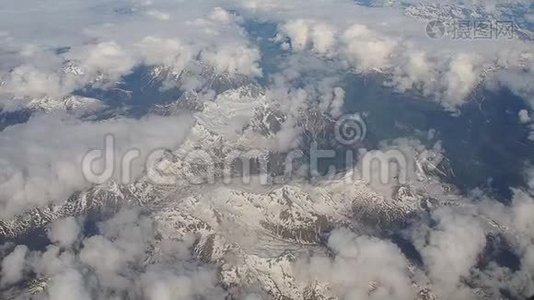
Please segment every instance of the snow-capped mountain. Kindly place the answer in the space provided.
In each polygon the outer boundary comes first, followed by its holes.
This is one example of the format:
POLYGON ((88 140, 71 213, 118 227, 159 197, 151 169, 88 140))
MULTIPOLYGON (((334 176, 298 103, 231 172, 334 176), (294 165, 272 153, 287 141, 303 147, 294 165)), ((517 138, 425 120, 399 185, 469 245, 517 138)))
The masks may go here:
MULTIPOLYGON (((221 93, 215 100, 204 100, 193 93, 186 93, 179 102, 157 108, 158 113, 173 114, 185 109, 193 111, 197 121, 186 141, 177 149, 169 149, 156 165, 158 174, 172 179, 171 184, 155 184, 149 172, 130 184, 122 185, 113 182, 76 193, 62 204, 39 208, 11 220, 0 222, 0 236, 4 239, 13 239, 31 230, 45 227, 54 220, 68 216, 98 215, 103 216, 127 207, 140 207, 152 216, 155 222, 159 239, 181 240, 190 235, 195 235, 193 252, 200 260, 218 266, 220 283, 227 289, 233 298, 239 298, 242 291, 254 286, 274 299, 325 299, 334 297, 326 283, 309 284, 296 280, 292 266, 299 255, 306 251, 325 252, 324 239, 333 228, 347 227, 357 232, 385 231, 437 206, 454 205, 455 195, 448 198, 434 196, 415 182, 394 187, 392 194, 386 196, 375 191, 363 180, 347 180, 348 172, 326 181, 309 182, 305 176, 266 185, 259 185, 261 174, 251 174, 251 184, 241 182, 244 174, 239 172, 240 163, 232 162, 229 170, 224 168, 228 156, 235 151, 249 151, 262 146, 265 151, 253 152, 269 161, 276 160, 276 151, 266 147, 280 129, 286 116, 273 105, 257 85, 247 85, 221 93), (190 154, 200 150, 211 158, 208 162, 191 160, 190 154), (226 174, 230 171, 230 183, 224 182, 226 174)), ((328 119, 319 123, 316 118, 301 117, 299 122, 312 134, 322 132, 328 119)), ((425 165, 426 159, 421 167, 426 181, 435 176, 436 169, 425 165)), ((158 262, 158 241, 146 258, 148 262, 158 262)), ((421 299, 432 299, 427 289, 414 283, 421 299)), ((43 291, 34 287, 46 285, 46 280, 40 279, 30 284, 32 292, 43 291)), ((281 171, 275 167, 269 170, 268 179, 275 179, 281 171)), ((374 283, 370 283, 369 293, 373 292, 374 283)), ((442 191, 453 193, 443 186, 442 191)))
POLYGON ((32 99, 27 105, 28 108, 33 111, 42 111, 46 112, 59 111, 68 111, 77 113, 84 114, 95 112, 104 108, 104 106, 101 101, 91 98, 71 95, 58 99, 47 97, 32 99))

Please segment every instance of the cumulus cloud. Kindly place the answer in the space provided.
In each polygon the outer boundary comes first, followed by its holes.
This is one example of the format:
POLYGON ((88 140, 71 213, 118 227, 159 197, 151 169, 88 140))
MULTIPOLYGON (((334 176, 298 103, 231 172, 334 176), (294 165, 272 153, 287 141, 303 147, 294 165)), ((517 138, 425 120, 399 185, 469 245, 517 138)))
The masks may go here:
POLYGON ((208 50, 201 53, 201 59, 214 66, 217 71, 222 73, 239 74, 254 76, 261 76, 261 70, 258 63, 260 55, 258 50, 248 47, 240 45, 226 45, 214 51, 208 50))
POLYGON ((56 74, 52 73, 52 74, 44 72, 32 66, 26 65, 18 66, 11 72, 4 88, 10 92, 10 93, 27 95, 31 97, 42 97, 47 95, 54 96, 58 96, 64 94, 65 92, 61 83, 60 77, 56 74))
POLYGON ((68 217, 61 220, 56 221, 50 228, 48 232, 48 237, 50 241, 63 247, 70 247, 79 237, 81 229, 79 224, 77 220, 73 217, 68 217))
POLYGON ((520 122, 520 123, 524 124, 529 123, 531 122, 531 118, 529 114, 528 110, 523 109, 518 112, 518 118, 520 122))
POLYGON ((201 269, 197 272, 193 274, 187 274, 183 269, 158 266, 149 268, 146 273, 141 276, 140 283, 143 290, 143 294, 147 299, 154 300, 193 299, 201 295, 208 299, 222 299, 224 293, 220 290, 212 290, 208 287, 217 285, 217 278, 212 270, 207 269, 205 270, 201 269))
MULTIPOLYGON (((105 79, 109 83, 130 72, 134 66, 143 63, 160 63, 176 69, 178 73, 190 62, 199 57, 219 71, 242 74, 249 76, 260 76, 262 72, 259 63, 261 55, 244 33, 242 19, 259 17, 279 25, 279 40, 284 47, 291 46, 296 52, 309 51, 329 59, 335 57, 348 63, 355 72, 383 72, 392 86, 404 92, 410 90, 423 91, 424 95, 435 99, 449 109, 454 109, 464 104, 476 86, 497 69, 504 68, 494 79, 523 97, 532 98, 532 91, 524 74, 532 62, 531 42, 518 40, 462 41, 429 39, 425 33, 425 23, 405 15, 401 9, 361 6, 347 0, 338 0, 327 6, 320 1, 293 1, 289 3, 274 0, 259 4, 254 1, 226 1, 218 3, 185 1, 179 5, 168 0, 150 1, 125 1, 110 7, 99 1, 91 4, 77 2, 74 11, 69 5, 69 14, 80 15, 78 22, 57 17, 67 7, 63 0, 58 0, 57 10, 40 10, 41 16, 33 16, 31 10, 25 10, 26 1, 13 5, 12 9, 21 12, 28 20, 44 18, 61 20, 60 24, 46 24, 41 30, 43 34, 37 37, 29 31, 19 28, 10 29, 10 47, 15 47, 17 66, 5 78, 4 90, 17 96, 32 97, 65 95, 74 90, 105 79), (74 59, 87 74, 81 76, 64 75, 55 68, 46 68, 38 64, 37 59, 23 56, 24 43, 30 39, 35 48, 66 48, 66 53, 54 54, 58 61, 74 59), (96 18, 105 25, 93 24, 96 18), (236 17, 235 10, 242 16, 236 17)), ((3 18, 7 28, 14 24, 5 12, 3 18)), ((467 7, 487 7, 481 3, 461 3, 467 7)), ((484 9, 488 14, 498 15, 499 9, 484 9)), ((450 5, 459 4, 451 0, 450 5)), ((508 4, 519 5, 519 1, 508 4)))
MULTIPOLYGON (((425 29, 426 23, 402 14, 402 10, 376 6, 372 8, 356 5, 351 1, 339 0, 325 7, 321 1, 294 1, 290 3, 271 1, 259 13, 256 6, 254 12, 279 24, 279 40, 285 49, 290 45, 293 50, 315 53, 320 56, 336 57, 349 63, 351 68, 357 72, 380 72, 389 78, 384 80, 393 82, 392 86, 403 92, 413 90, 421 92, 428 98, 433 98, 449 109, 453 110, 464 104, 475 88, 497 69, 511 69, 496 80, 523 96, 533 97, 525 79, 518 81, 514 79, 531 65, 531 41, 511 40, 494 40, 488 41, 472 40, 459 42, 452 39, 433 40, 426 36, 425 29), (280 37, 285 37, 289 40, 288 44, 280 37)), ((487 13, 498 15, 498 10, 487 10, 484 4, 461 3, 470 9, 482 6, 487 13)), ((424 7, 420 4, 420 11, 413 9, 424 17, 426 10, 433 8, 440 9, 439 5, 424 7)), ((430 11, 427 19, 440 13, 430 11)), ((458 5, 458 2, 450 1, 449 5, 458 5)), ((509 5, 519 5, 519 1, 509 5)), ((248 8, 249 1, 244 1, 248 8)))
POLYGON ((48 299, 52 300, 69 299, 76 299, 87 300, 91 299, 89 292, 85 289, 84 284, 84 279, 82 275, 77 271, 73 269, 66 269, 59 274, 53 277, 48 288, 48 299))
POLYGON ((338 230, 331 233, 328 242, 328 246, 334 253, 334 257, 313 256, 306 261, 297 265, 298 271, 309 283, 318 282, 329 285, 335 296, 344 299, 413 299, 415 295, 411 283, 407 260, 396 246, 389 242, 366 236, 358 236, 347 230, 338 230))
POLYGON ((446 102, 446 105, 457 106, 465 101, 466 97, 470 94, 476 85, 479 79, 477 72, 473 63, 473 59, 468 56, 460 54, 460 55, 453 57, 450 62, 444 78, 446 81, 446 90, 445 95, 446 99, 450 99, 446 102))
POLYGON ((170 19, 171 18, 169 14, 163 12, 158 10, 150 10, 146 12, 147 15, 154 18, 162 21, 166 21, 170 19))
MULTIPOLYGON (((56 245, 64 245, 63 241, 56 241, 43 252, 34 251, 27 257, 28 249, 24 246, 19 246, 3 260, 2 268, 3 282, 12 283, 21 280, 23 268, 33 271, 41 278, 50 278, 46 284, 46 290, 35 296, 53 300, 68 298, 84 299, 103 298, 112 298, 117 295, 158 300, 167 299, 193 299, 200 296, 206 299, 224 299, 225 292, 218 286, 215 270, 208 265, 195 263, 189 251, 167 251, 155 249, 158 236, 158 232, 152 219, 135 210, 126 210, 120 212, 112 218, 98 224, 98 235, 83 238, 81 243, 65 247, 61 251, 56 245), (162 260, 146 263, 146 255, 153 251, 158 251, 151 259, 162 260)), ((192 245, 187 241, 175 241, 174 243, 187 250, 192 245)), ((51 226, 56 227, 65 224, 66 220, 61 220, 51 226)))
POLYGON ((7 256, 2 260, 1 269, 1 275, 0 286, 4 286, 16 283, 22 280, 24 275, 25 265, 25 258, 28 252, 28 248, 23 245, 19 245, 7 256))
POLYGON ((83 71, 85 73, 89 74, 92 79, 101 74, 108 76, 110 81, 116 80, 120 78, 120 76, 125 75, 132 69, 136 62, 130 53, 125 50, 117 43, 113 41, 109 41, 83 47, 77 48, 69 52, 66 58, 69 60, 78 61, 80 62, 79 66, 83 71))
POLYGON ((356 24, 347 29, 343 35, 343 39, 346 44, 346 54, 348 58, 355 66, 358 71, 367 71, 373 69, 379 69, 387 66, 389 62, 389 58, 393 51, 395 44, 393 40, 384 39, 364 25, 356 24))
POLYGON ((310 49, 320 54, 326 55, 335 50, 336 36, 335 28, 326 23, 318 23, 308 20, 300 19, 290 21, 282 26, 281 27, 281 32, 290 39, 291 47, 296 50, 305 50, 310 49))
MULTIPOLYGON (((479 256, 484 248, 486 240, 485 232, 477 219, 470 216, 462 216, 461 214, 443 210, 435 213, 434 216, 437 220, 438 224, 436 228, 429 232, 426 243, 418 246, 423 258, 425 265, 429 272, 429 276, 432 281, 435 293, 444 298, 465 299, 472 299, 470 291, 460 288, 462 277, 467 277, 471 268, 476 264, 479 256)), ((416 240, 416 243, 421 242, 416 240)))
POLYGON ((169 67, 179 72, 185 69, 187 65, 193 58, 196 54, 191 46, 186 44, 178 39, 164 39, 152 36, 147 36, 138 44, 139 50, 143 58, 143 62, 147 65, 163 65, 169 67))
MULTIPOLYGON (((15 96, 22 106, 25 98, 52 97, 61 97, 88 86, 99 87, 113 85, 123 77, 133 71, 135 67, 143 64, 164 66, 179 74, 191 63, 200 63, 211 65, 219 72, 251 76, 259 76, 262 72, 258 62, 260 57, 259 52, 244 33, 239 19, 226 10, 211 3, 195 3, 191 1, 180 3, 165 0, 154 2, 123 1, 114 6, 103 2, 95 2, 88 5, 82 1, 69 4, 62 0, 58 0, 57 10, 42 10, 37 17, 34 11, 25 9, 30 4, 25 2, 12 6, 11 9, 25 15, 28 20, 52 19, 57 21, 40 28, 41 35, 37 36, 30 31, 17 32, 17 28, 13 28, 15 32, 9 51, 13 55, 15 64, 11 70, 2 70, 0 93, 5 96, 2 105, 6 106, 9 99, 15 96), (49 52, 47 59, 28 53, 28 39, 34 52, 49 52), (67 14, 72 16, 77 22, 59 17, 67 14), (42 61, 53 61, 55 64, 43 64, 42 61), (93 20, 100 20, 102 25, 95 24, 93 20), (143 19, 140 14, 149 17, 143 19), (57 51, 49 49, 62 49, 57 51)), ((8 11, 0 11, 5 27, 10 27, 8 11)))

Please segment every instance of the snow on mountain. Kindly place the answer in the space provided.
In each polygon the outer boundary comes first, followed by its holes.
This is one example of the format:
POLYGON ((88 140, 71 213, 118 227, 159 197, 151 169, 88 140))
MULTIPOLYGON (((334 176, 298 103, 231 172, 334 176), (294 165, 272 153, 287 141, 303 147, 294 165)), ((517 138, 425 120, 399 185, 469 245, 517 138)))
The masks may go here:
MULTIPOLYGON (((10 109, 23 109, 35 112, 47 112, 65 111, 81 115, 98 111, 105 107, 104 103, 98 99, 71 94, 64 96, 53 96, 31 97, 14 97, 10 100, 12 108, 10 109)), ((85 74, 81 68, 76 63, 71 61, 64 62, 64 65, 62 71, 68 80, 74 82, 81 79, 85 74)))
POLYGON ((170 87, 183 87, 187 90, 191 90, 193 88, 198 90, 200 85, 204 89, 210 89, 218 93, 222 92, 229 89, 234 89, 253 83, 253 80, 247 76, 239 74, 231 74, 227 72, 219 72, 211 65, 202 61, 195 61, 190 63, 188 67, 184 69, 177 70, 172 67, 162 65, 154 66, 150 69, 149 83, 155 84, 155 83, 170 87))
MULTIPOLYGON (((156 107, 153 112, 164 115, 172 115, 187 110, 193 113, 196 122, 184 143, 178 149, 168 149, 146 173, 129 184, 108 183, 75 193, 62 204, 38 208, 10 220, 0 220, 0 238, 4 240, 16 239, 34 230, 44 228, 55 220, 69 216, 108 216, 124 208, 138 207, 151 216, 155 223, 157 239, 147 253, 146 264, 158 262, 160 243, 166 240, 183 240, 194 237, 192 252, 201 261, 217 266, 220 284, 236 299, 242 297, 243 291, 255 289, 275 299, 330 299, 334 295, 326 282, 307 283, 298 280, 293 266, 300 256, 310 253, 329 254, 324 240, 332 230, 344 227, 363 234, 382 234, 438 207, 447 206, 461 206, 455 190, 441 183, 441 178, 453 176, 445 158, 438 150, 420 149, 411 154, 417 158, 418 176, 406 184, 393 184, 382 190, 377 190, 367 182, 352 178, 356 170, 349 169, 328 180, 310 181, 305 174, 296 173, 289 179, 277 181, 285 169, 275 162, 282 153, 269 147, 288 116, 282 112, 276 102, 272 102, 261 88, 253 83, 221 92, 215 99, 193 92, 186 93, 176 102, 156 107), (259 166, 253 167, 248 183, 244 178, 242 161, 227 160, 236 153, 250 155, 245 158, 270 162, 267 174, 259 173, 259 166), (266 178, 270 182, 266 185, 260 183, 266 178), (163 182, 153 181, 163 177, 163 182)), ((333 125, 329 117, 317 111, 304 110, 297 118, 298 124, 314 139, 329 139, 324 135, 333 125)), ((418 299, 434 299, 429 284, 414 279, 414 289, 418 294, 418 299)), ((46 286, 46 279, 38 278, 29 288, 30 293, 40 293, 46 286)), ((489 219, 488 223, 497 234, 507 230, 489 219)), ((369 294, 381 283, 369 282, 369 294)), ((305 162, 296 160, 295 169, 305 166, 305 162)))
MULTIPOLYGON (((295 279, 292 265, 299 255, 308 251, 324 252, 324 238, 333 228, 346 227, 363 232, 385 229, 394 224, 398 224, 435 206, 450 205, 434 198, 415 184, 398 186, 390 197, 377 193, 365 181, 346 181, 351 172, 331 180, 309 183, 303 178, 280 184, 261 185, 258 174, 251 174, 251 184, 244 183, 236 161, 231 164, 231 184, 225 184, 227 170, 223 167, 231 153, 265 147, 284 121, 285 116, 273 106, 257 86, 249 85, 225 91, 213 101, 206 101, 189 93, 187 107, 196 109, 195 117, 197 121, 188 138, 178 149, 169 149, 154 166, 159 174, 171 179, 167 184, 155 184, 150 172, 130 184, 109 183, 76 193, 62 205, 39 208, 11 220, 0 221, 0 236, 4 239, 14 238, 30 230, 44 227, 52 221, 66 216, 105 215, 126 207, 141 207, 153 216, 160 239, 181 240, 191 235, 195 236, 194 253, 200 260, 218 265, 221 284, 237 299, 241 291, 255 287, 276 299, 325 299, 332 296, 326 283, 317 283, 311 286, 295 279), (209 160, 197 161, 190 157, 196 150, 209 155, 209 160)), ((320 131, 324 129, 316 119, 302 118, 309 131, 320 131)), ((177 103, 172 106, 160 107, 160 113, 171 114, 184 107, 177 103)), ((158 261, 157 250, 159 245, 155 243, 153 252, 147 257, 147 261, 158 261)), ((264 152, 255 153, 272 160, 274 152, 266 148, 264 152)))
POLYGON ((53 112, 54 111, 69 111, 83 114, 97 111, 105 107, 101 101, 96 99, 92 98, 71 95, 60 99, 57 99, 49 97, 45 97, 37 99, 32 99, 27 105, 28 108, 35 111, 53 112))

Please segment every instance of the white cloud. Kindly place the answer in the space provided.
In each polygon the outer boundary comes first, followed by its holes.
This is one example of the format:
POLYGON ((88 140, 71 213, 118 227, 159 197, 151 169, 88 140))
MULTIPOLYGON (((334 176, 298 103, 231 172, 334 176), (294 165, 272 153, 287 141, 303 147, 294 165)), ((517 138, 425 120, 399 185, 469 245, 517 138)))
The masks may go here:
POLYGON ((143 58, 143 62, 147 65, 162 65, 167 66, 178 72, 184 70, 197 54, 193 46, 185 44, 178 39, 165 39, 149 36, 145 38, 137 45, 143 58))
POLYGON ((466 99, 476 86, 479 80, 479 75, 471 57, 463 54, 460 54, 450 59, 448 68, 444 77, 446 81, 445 104, 453 107, 457 107, 464 103, 466 99))
MULTIPOLYGON (((260 56, 258 50, 252 45, 241 26, 241 20, 224 9, 207 2, 184 1, 177 3, 172 1, 164 0, 142 3, 138 1, 124 1, 112 4, 102 1, 95 1, 90 4, 79 0, 72 2, 57 0, 54 10, 48 9, 26 9, 35 6, 24 1, 13 5, 9 9, 0 9, 0 27, 16 26, 9 12, 17 12, 20 18, 35 20, 40 27, 38 35, 20 28, 15 28, 8 49, 11 57, 12 70, 1 70, 3 85, 0 89, 3 98, 61 97, 88 85, 110 85, 132 71, 135 66, 142 64, 161 64, 166 67, 175 68, 179 74, 189 63, 195 61, 199 58, 198 54, 202 51, 203 63, 211 64, 220 72, 227 72, 249 76, 258 76, 262 74, 258 63, 260 56), (80 71, 77 75, 63 70, 66 64, 74 64, 80 71), (45 60, 31 52, 50 52, 45 60), (54 65, 41 63, 48 60, 54 61, 54 65), (52 49, 64 49, 56 54, 52 49), (33 50, 28 53, 28 43, 33 50), (69 14, 69 18, 60 17, 69 14), (140 14, 149 18, 139 17, 140 14)), ((24 24, 25 29, 33 26, 30 24, 24 24)))
MULTIPOLYGON (((2 217, 12 216, 28 209, 67 199, 74 192, 88 187, 92 184, 86 180, 82 171, 82 158, 92 149, 104 149, 104 137, 111 133, 115 138, 115 161, 107 163, 114 169, 113 178, 120 181, 121 159, 129 150, 136 149, 140 151, 141 157, 135 160, 132 169, 132 179, 139 175, 144 167, 144 159, 155 150, 162 148, 173 148, 180 144, 191 126, 192 120, 186 116, 162 118, 164 117, 149 116, 140 120, 122 119, 94 122, 84 122, 67 115, 51 114, 34 117, 24 124, 9 127, 0 134, 0 162, 2 166, 0 173, 0 204, 2 217), (54 132, 54 138, 50 138, 50 132, 54 132)), ((100 164, 104 164, 103 159, 100 164)))
POLYGON ((392 80, 391 84, 398 90, 401 92, 405 92, 414 89, 421 91, 425 96, 429 96, 435 88, 437 84, 437 78, 436 70, 433 69, 431 62, 429 62, 426 53, 422 51, 414 50, 415 51, 408 52, 404 54, 404 63, 403 63, 396 67, 391 80, 392 80))
POLYGON ((459 288, 462 277, 469 275, 469 271, 476 263, 479 256, 484 248, 486 241, 485 233, 479 221, 475 217, 467 215, 467 216, 445 209, 434 213, 438 223, 437 228, 429 232, 427 239, 427 243, 419 246, 426 268, 429 270, 429 276, 432 281, 435 293, 444 298, 465 299, 470 299, 472 296, 469 291, 464 288, 459 288))
POLYGON ((346 45, 346 54, 348 58, 354 65, 357 70, 362 72, 369 71, 373 69, 380 69, 388 66, 390 57, 395 47, 395 42, 392 40, 383 38, 376 32, 374 32, 364 25, 356 24, 346 30, 343 35, 343 40, 346 45))
POLYGON ((78 48, 68 53, 66 58, 75 61, 80 61, 79 66, 84 73, 88 74, 91 78, 95 78, 99 75, 103 75, 111 81, 119 79, 121 75, 126 75, 133 67, 136 63, 135 59, 124 49, 117 42, 110 41, 78 48))
MULTIPOLYGON (((30 261, 30 265, 36 274, 41 277, 50 276, 62 273, 70 268, 75 264, 75 256, 73 252, 69 251, 62 251, 60 247, 53 245, 49 245, 43 253, 40 253, 34 257, 30 261)), ((51 225, 55 227, 55 224, 51 225)))
POLYGON ((260 76, 262 71, 258 64, 261 55, 257 49, 237 44, 236 45, 228 44, 214 51, 210 50, 206 50, 201 53, 201 59, 214 66, 217 71, 221 73, 242 74, 252 76, 260 76))
POLYGON ((59 220, 53 223, 48 232, 48 237, 50 241, 62 247, 70 247, 79 237, 81 229, 79 224, 77 220, 73 217, 67 217, 67 218, 59 220))
POLYGON ((84 286, 85 280, 81 274, 77 270, 71 269, 66 269, 56 276, 52 277, 50 284, 48 288, 48 299, 50 300, 73 299, 88 300, 92 299, 90 294, 84 286))
POLYGON ((158 10, 149 10, 148 12, 147 10, 147 15, 154 18, 159 20, 166 21, 170 19, 171 17, 169 14, 162 12, 158 10))
MULTIPOLYGON (((193 72, 206 63, 218 73, 256 77, 264 74, 259 63, 263 56, 244 31, 244 20, 249 17, 276 23, 279 33, 276 40, 292 50, 281 65, 282 71, 273 77, 263 104, 272 106, 287 114, 279 131, 263 141, 266 149, 286 151, 298 145, 303 130, 297 125, 302 112, 315 108, 334 117, 341 115, 345 93, 337 77, 349 70, 361 73, 380 72, 389 85, 401 92, 418 91, 449 109, 455 109, 464 104, 480 82, 485 79, 487 88, 508 88, 514 93, 534 103, 532 41, 435 41, 424 36, 425 23, 405 16, 396 8, 366 8, 347 0, 334 0, 325 5, 323 0, 211 1, 106 1, 56 0, 56 6, 21 0, 0 9, 0 27, 7 32, 1 35, 0 64, 3 83, 0 92, 23 102, 20 98, 62 97, 86 85, 112 84, 141 64, 166 66, 179 75, 183 70, 193 72), (75 63, 80 70, 78 74, 64 72, 66 62, 75 63), (304 71, 317 71, 313 82, 301 76, 304 71), (325 66, 334 68, 323 73, 325 66)), ((534 270, 533 224, 534 202, 528 193, 517 191, 510 207, 475 203, 463 197, 470 209, 445 209, 432 212, 433 228, 423 220, 406 230, 422 255, 424 266, 413 267, 397 246, 388 241, 337 229, 329 237, 328 248, 334 252, 333 257, 315 254, 295 266, 303 282, 326 282, 338 297, 364 299, 413 299, 416 291, 411 281, 428 277, 433 290, 443 298, 469 299, 473 294, 462 278, 474 279, 471 272, 488 276, 478 280, 486 284, 499 281, 505 268, 490 267, 476 271, 476 263, 484 249, 488 232, 486 214, 513 230, 506 237, 517 235, 521 238, 513 243, 521 260, 521 270, 511 275, 515 279, 534 270)), ((195 262, 188 251, 191 246, 187 241, 166 241, 176 246, 170 254, 157 247, 158 232, 151 219, 136 211, 124 211, 100 225, 98 235, 81 238, 79 221, 68 217, 49 226, 48 237, 55 244, 29 258, 27 248, 19 246, 2 261, 2 286, 20 281, 29 265, 40 277, 51 278, 47 292, 50 299, 89 299, 96 295, 102 300, 123 293, 132 298, 165 299, 220 299, 226 294, 217 284, 216 269, 195 262), (147 252, 154 260, 146 261, 147 252)), ((89 149, 101 147, 105 133, 114 133, 118 148, 114 152, 119 157, 131 148, 138 148, 143 156, 158 148, 177 148, 188 132, 192 121, 186 117, 146 117, 139 120, 124 119, 90 122, 63 115, 37 115, 25 124, 12 126, 0 132, 0 217, 5 218, 35 207, 63 201, 74 192, 91 186, 80 173, 81 158, 89 149)), ((255 112, 252 108, 234 119, 223 98, 213 94, 206 106, 215 113, 228 114, 229 126, 215 129, 234 137, 255 112)), ((397 141, 412 150, 423 146, 410 140, 397 141)), ((530 121, 527 111, 518 114, 522 122, 530 121)), ((190 78, 187 87, 197 87, 198 78, 190 78)), ((390 186, 375 188, 392 194, 390 186)), ((496 7, 493 1, 485 7, 492 12, 496 7)), ((134 175, 140 174, 142 166, 136 165, 134 175)), ((533 284, 517 281, 527 287, 533 284)))
MULTIPOLYGON (((303 51, 312 50, 320 56, 326 53, 337 54, 338 59, 346 59, 357 72, 380 71, 393 82, 393 86, 403 92, 413 90, 423 92, 424 97, 433 99, 441 103, 448 109, 454 109, 464 104, 477 85, 499 68, 511 69, 511 74, 521 74, 521 69, 532 64, 528 57, 532 55, 532 41, 527 41, 498 39, 458 41, 447 37, 440 40, 435 40, 427 37, 425 32, 426 22, 404 15, 402 9, 386 7, 367 7, 356 5, 353 1, 338 0, 326 6, 320 1, 294 1, 290 2, 270 1, 268 5, 261 6, 261 11, 256 5, 253 12, 280 25, 280 35, 290 39, 293 50, 303 51), (314 28, 318 23, 323 27, 319 30, 314 28)), ((521 96, 531 98, 533 93, 529 91, 525 93, 527 83, 518 88, 512 75, 503 75, 510 80, 499 78, 499 81, 515 90, 521 90, 521 96)), ((432 16, 432 9, 421 7, 420 12, 424 14, 427 9, 432 16)), ((245 1, 245 7, 250 6, 251 1, 245 1)), ((469 3, 468 7, 483 5, 469 3)), ((458 4, 457 0, 449 3, 458 4)), ((488 11, 499 16, 497 12, 488 11)), ((520 80, 525 83, 529 80, 520 80)))
POLYGON ((27 246, 19 245, 8 255, 2 260, 1 269, 1 273, 0 286, 4 286, 13 284, 18 282, 22 280, 24 275, 25 265, 25 258, 27 254, 28 250, 27 246))
MULTIPOLYGON (((10 32, 10 48, 21 49, 30 41, 38 48, 72 47, 66 54, 59 55, 59 59, 70 57, 79 58, 90 74, 81 79, 63 75, 57 70, 35 66, 36 60, 18 56, 18 66, 25 66, 26 71, 19 69, 7 83, 8 91, 20 96, 63 95, 94 81, 96 74, 101 72, 112 80, 129 72, 134 65, 149 61, 176 64, 178 71, 199 53, 220 72, 238 73, 250 76, 258 76, 262 73, 258 65, 260 55, 245 35, 242 26, 243 18, 259 18, 279 24, 280 34, 289 38, 293 49, 299 51, 311 51, 322 57, 336 57, 348 61, 357 72, 380 70, 386 75, 392 75, 393 86, 401 91, 420 90, 427 97, 434 98, 448 109, 454 109, 464 104, 471 91, 480 83, 484 74, 492 75, 494 67, 511 69, 494 78, 523 97, 532 98, 534 94, 521 70, 533 62, 523 59, 525 55, 532 54, 530 41, 508 40, 484 40, 456 41, 448 39, 434 40, 426 36, 424 22, 404 15, 401 9, 357 6, 353 1, 337 0, 326 6, 320 0, 287 2, 274 0, 259 3, 255 1, 184 1, 177 3, 167 0, 146 2, 126 1, 113 5, 98 0, 89 4, 79 0, 68 6, 66 0, 57 0, 56 10, 45 9, 27 10, 27 0, 11 5, 11 10, 20 13, 25 20, 58 20, 57 23, 43 21, 39 37, 27 30, 32 24, 18 27, 7 12, 0 11, 1 28, 15 27, 10 32), (145 43, 148 37, 164 42, 162 49, 146 51, 133 45, 145 43), (76 20, 61 18, 67 8, 71 16, 77 16, 76 20), (20 78, 28 77, 27 87, 22 87, 20 78), (230 13, 230 9, 238 10, 240 17, 230 13), (139 14, 150 15, 155 18, 139 18, 139 14), (179 41, 178 51, 173 43, 168 41, 179 41), (157 51, 162 59, 153 57, 157 51), (472 53, 477 53, 477 58, 473 60, 472 53), (461 52, 469 54, 468 60, 461 52)), ((500 9, 485 10, 497 16, 500 9)), ((478 6, 483 5, 470 3, 466 6, 478 6)), ((511 1, 516 5, 522 1, 511 1)), ((485 7, 498 7, 494 4, 485 7)))
POLYGON ((65 93, 64 88, 61 83, 61 79, 57 74, 44 72, 28 65, 17 66, 13 71, 10 72, 6 85, 4 87, 8 92, 17 95, 26 95, 30 97, 43 97, 48 95, 53 96, 59 96, 65 93))
POLYGON ((411 284, 407 260, 396 246, 389 242, 366 236, 358 236, 347 230, 338 230, 331 233, 327 244, 333 251, 335 255, 333 259, 321 256, 312 257, 297 265, 299 274, 304 277, 306 282, 311 283, 316 281, 330 286, 335 296, 344 299, 413 299, 415 295, 411 284))
POLYGON ((518 118, 520 122, 520 123, 524 124, 529 123, 531 122, 531 118, 528 111, 529 110, 523 109, 518 112, 518 118))
POLYGON ((168 300, 179 299, 181 300, 194 299, 200 295, 203 295, 209 299, 223 299, 222 295, 222 291, 214 291, 212 295, 209 295, 210 287, 216 284, 217 279, 214 273, 208 269, 199 271, 193 274, 183 274, 183 270, 173 270, 169 268, 159 267, 151 267, 141 278, 141 283, 146 299, 153 300, 168 300), (217 292, 221 293, 217 295, 217 292))
MULTIPOLYGON (((162 260, 161 262, 153 261, 146 265, 146 254, 154 249, 157 232, 151 219, 134 210, 123 210, 110 219, 99 224, 99 235, 86 238, 72 249, 59 250, 56 246, 49 246, 45 252, 32 252, 29 268, 41 277, 50 278, 46 285, 45 291, 39 293, 35 296, 52 300, 67 299, 110 299, 117 295, 122 295, 137 299, 142 298, 158 300, 169 299, 192 299, 198 297, 205 299, 224 299, 225 293, 218 285, 215 271, 211 266, 194 263, 188 250, 191 245, 188 241, 168 241, 168 244, 176 244, 176 248, 170 248, 167 254, 162 248, 161 253, 155 253, 153 258, 162 260)), ((24 246, 20 246, 4 260, 8 277, 1 278, 21 280, 22 269, 25 265, 25 257, 27 250, 24 246)), ((59 226, 65 221, 60 221, 51 227, 59 226)))
POLYGON ((289 21, 281 27, 281 32, 290 39, 292 48, 299 51, 310 49, 322 55, 327 55, 335 50, 336 36, 335 28, 326 23, 319 23, 302 19, 289 21))
POLYGON ((209 19, 210 19, 219 23, 224 24, 230 24, 236 21, 235 16, 230 13, 226 10, 220 7, 215 7, 209 15, 209 19))

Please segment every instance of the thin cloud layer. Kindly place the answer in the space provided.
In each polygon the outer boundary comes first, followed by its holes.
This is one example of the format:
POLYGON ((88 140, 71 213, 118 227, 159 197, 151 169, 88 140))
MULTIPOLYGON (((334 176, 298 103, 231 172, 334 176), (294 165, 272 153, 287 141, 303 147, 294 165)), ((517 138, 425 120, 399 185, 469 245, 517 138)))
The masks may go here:
MULTIPOLYGON (((131 169, 133 178, 144 171, 146 159, 155 150, 176 148, 186 136, 192 120, 187 115, 168 118, 154 116, 136 120, 126 118, 95 122, 85 122, 64 114, 45 114, 34 118, 23 124, 7 128, 0 134, 0 150, 2 167, 0 173, 0 202, 2 219, 19 214, 29 209, 64 201, 74 193, 91 186, 81 169, 84 156, 93 149, 106 150, 106 136, 113 136, 115 142, 112 151, 114 160, 106 163, 114 170, 113 177, 120 182, 122 158, 133 149, 139 150, 140 157, 134 161, 131 169)), ((97 171, 106 164, 104 154, 95 166, 97 171)))

